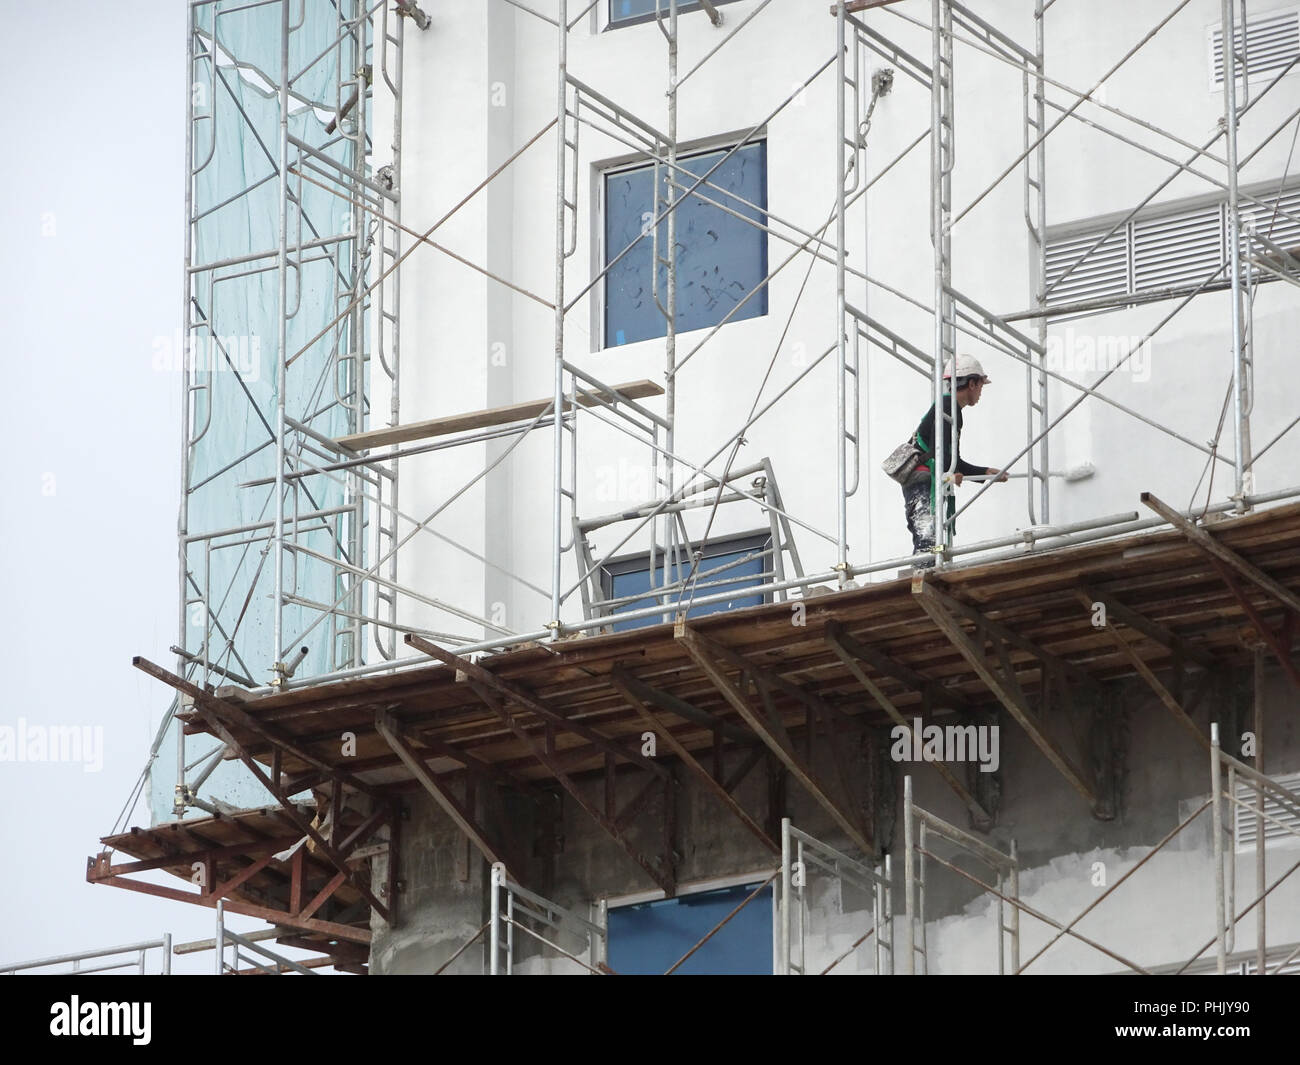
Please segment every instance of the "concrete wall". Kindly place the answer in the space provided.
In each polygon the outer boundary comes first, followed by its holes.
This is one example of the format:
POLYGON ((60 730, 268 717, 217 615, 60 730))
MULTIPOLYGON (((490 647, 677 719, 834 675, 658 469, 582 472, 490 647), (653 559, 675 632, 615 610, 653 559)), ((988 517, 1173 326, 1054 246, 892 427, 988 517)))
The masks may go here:
MULTIPOLYGON (((555 30, 503 2, 449 0, 434 7, 428 33, 407 26, 403 219, 423 231, 555 116, 555 30)), ((1063 917, 1095 896, 1090 869, 1100 860, 1111 883, 1175 823, 1180 809, 1208 791, 1208 766, 1160 710, 1135 704, 1129 804, 1120 820, 1100 824, 1015 729, 1005 730, 1003 815, 993 841, 1019 840, 1028 901, 1063 917)), ((410 421, 546 396, 552 391, 553 313, 431 249, 420 249, 403 268, 402 420, 410 421)), ((423 535, 403 550, 401 581, 518 632, 541 629, 550 619, 551 434, 538 430, 437 519, 434 527, 464 547, 423 535), (513 578, 470 555, 483 554, 513 578)), ((699 464, 723 447, 759 397, 771 398, 836 338, 834 271, 821 264, 807 277, 803 256, 772 281, 768 315, 723 327, 678 377, 678 453, 699 464)), ((1206 294, 1166 324, 1170 302, 1050 326, 1061 341, 1155 334, 1149 374, 1115 373, 1104 391, 1198 442, 1213 435, 1230 375, 1228 297, 1206 294)), ((679 134, 682 143, 721 144, 754 127, 834 52, 834 25, 821 6, 780 1, 763 13, 682 87, 679 134)), ((1186 507, 1206 461, 1198 451, 1093 400, 1071 415, 1053 440, 1053 470, 1093 463, 1096 475, 1077 483, 1054 482, 1054 522, 1137 509, 1143 489, 1186 507)), ((547 134, 436 234, 439 242, 549 301, 553 296, 555 138, 547 134)), ((1209 84, 1207 32, 1219 15, 1218 0, 1196 0, 1105 83, 1104 100, 1199 145, 1215 131, 1223 99, 1209 84)), ((375 971, 420 971, 483 919, 481 868, 464 881, 447 879, 448 831, 418 797, 404 852, 407 925, 376 940, 375 971)), ((888 558, 909 551, 897 488, 877 473, 879 463, 928 408, 928 383, 879 353, 864 364, 862 487, 849 506, 850 561, 888 558)), ((827 360, 748 432, 738 463, 771 455, 788 510, 820 530, 835 528, 834 375, 827 360)), ((852 264, 927 306, 933 289, 928 229, 928 154, 924 143, 880 181, 848 218, 852 264)), ((1048 224, 1064 228, 1135 206, 1171 168, 1082 124, 1068 122, 1048 139, 1048 224)), ((824 224, 835 198, 833 67, 767 125, 769 210, 808 230, 824 224)), ((1083 928, 1124 939, 1144 964, 1175 960, 1202 926, 1188 917, 1205 909, 1186 884, 1209 884, 1205 833, 1142 870, 1133 903, 1106 902, 1083 928)), ((962 210, 1020 153, 1020 74, 989 55, 958 47, 955 207, 962 210)), ((954 228, 954 284, 982 305, 1007 314, 1029 306, 1030 253, 1015 174, 954 228)), ((665 44, 653 23, 602 32, 601 5, 569 35, 570 72, 660 128, 665 125, 665 44)), ((1046 22, 1050 75, 1086 91, 1165 14, 1141 3, 1056 4, 1046 22)), ((1254 306, 1257 443, 1271 439, 1294 415, 1285 373, 1300 323, 1296 290, 1281 283, 1262 287, 1254 306)), ((1024 372, 1010 358, 965 341, 994 380, 969 416, 963 453, 978 462, 1003 466, 1025 441, 1024 372)), ((587 417, 579 425, 579 512, 611 512, 642 497, 649 450, 587 417)), ((566 802, 563 850, 554 886, 557 899, 584 906, 595 889, 615 895, 645 888, 641 874, 566 802)), ((686 782, 681 797, 682 879, 758 871, 767 860, 686 782)), ((599 287, 576 304, 566 320, 566 357, 608 382, 664 378, 662 340, 602 350, 599 287)), ((929 905, 933 969, 979 970, 988 935, 987 903, 937 877, 929 905)), ((581 132, 577 250, 565 268, 568 300, 598 271, 601 168, 630 156, 627 146, 585 127, 581 132)), ((402 509, 421 519, 508 447, 509 440, 405 460, 402 509)), ((867 171, 874 174, 928 125, 928 92, 901 75, 872 118, 867 171)), ((995 488, 959 523, 959 541, 1005 534, 1029 524, 1023 481, 995 488)), ((852 280, 849 297, 923 349, 933 349, 932 318, 900 296, 852 280)), ((1253 108, 1242 130, 1242 154, 1252 151, 1289 111, 1300 75, 1293 74, 1253 108)), ((1274 187, 1285 176, 1288 136, 1263 146, 1241 176, 1248 188, 1274 187)), ((701 12, 681 16, 681 71, 686 72, 721 38, 701 12)), ((407 600, 398 620, 480 639, 481 625, 407 600)), ((980 12, 1024 43, 1034 34, 1030 0, 996 0, 980 12)), ((829 956, 856 937, 860 914, 837 915, 829 896, 816 943, 829 956)), ((1181 160, 1188 148, 1086 104, 1080 112, 1181 160)), ((1273 772, 1300 765, 1296 737, 1283 732, 1291 696, 1277 692, 1273 772)), ((929 56, 928 35, 899 17, 873 14, 870 22, 919 55, 929 56)), ((1288 488, 1295 476, 1283 444, 1259 464, 1254 489, 1288 488)), ((718 510, 714 536, 764 527, 758 507, 737 503, 718 510)), ((1114 967, 1094 952, 1061 945, 1040 963, 1045 970, 1114 967)), ((941 784, 923 767, 917 775, 918 801, 963 824, 941 784)), ((831 567, 835 544, 804 530, 798 544, 809 572, 831 567)), ((1156 205, 1216 191, 1211 183, 1184 174, 1157 197, 1156 205)), ((809 831, 836 838, 793 785, 790 816, 809 831)), ((591 536, 597 558, 613 549, 625 526, 591 536)), ((726 27, 735 27, 757 4, 749 0, 725 6, 726 27)), ((679 362, 705 338, 703 331, 678 337, 679 362)), ((771 237, 768 264, 780 264, 793 246, 771 237)), ((1059 412, 1077 393, 1056 383, 1051 402, 1059 412)), ((1219 465, 1213 495, 1222 499, 1231 471, 1219 465)), ((582 616, 576 594, 561 612, 567 622, 582 616)), ((572 554, 564 560, 565 585, 577 578, 572 554)), ((925 17, 924 5, 902 4, 901 14, 925 17)), ((1223 168, 1202 159, 1201 170, 1217 179, 1223 168)))

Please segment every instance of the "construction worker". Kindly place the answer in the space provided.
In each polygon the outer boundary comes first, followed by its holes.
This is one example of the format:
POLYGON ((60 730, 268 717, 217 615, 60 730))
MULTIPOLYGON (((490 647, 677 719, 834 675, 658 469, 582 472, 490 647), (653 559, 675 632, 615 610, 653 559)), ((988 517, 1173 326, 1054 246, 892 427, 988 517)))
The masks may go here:
MULTIPOLYGON (((1008 479, 1007 474, 995 468, 978 466, 960 458, 960 436, 963 424, 962 409, 978 404, 984 385, 990 382, 978 360, 968 355, 958 355, 956 359, 954 391, 954 368, 951 361, 944 368, 945 393, 943 397, 945 466, 958 486, 965 476, 990 476, 1004 482, 1008 479), (956 395, 956 432, 957 448, 953 448, 951 422, 956 395)), ((914 554, 933 552, 936 540, 936 481, 929 463, 934 451, 935 409, 933 404, 920 423, 913 438, 922 453, 921 462, 903 485, 906 521, 912 537, 914 554)), ((955 504, 952 495, 947 496, 947 519, 951 525, 955 520, 955 504)), ((933 567, 934 560, 933 556, 917 563, 918 567, 933 567)))

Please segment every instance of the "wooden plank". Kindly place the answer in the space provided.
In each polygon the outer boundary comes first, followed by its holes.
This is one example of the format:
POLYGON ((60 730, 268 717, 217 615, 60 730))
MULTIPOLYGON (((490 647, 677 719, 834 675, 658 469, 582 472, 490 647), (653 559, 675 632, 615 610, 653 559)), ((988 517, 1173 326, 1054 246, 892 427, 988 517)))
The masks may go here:
MULTIPOLYGON (((389 427, 338 437, 336 443, 353 452, 362 452, 372 448, 409 442, 534 419, 552 407, 553 399, 548 398, 431 419, 401 426, 389 427)), ((609 386, 624 398, 635 400, 663 395, 664 388, 647 379, 609 386)), ((577 398, 578 406, 589 407, 613 400, 613 396, 603 395, 595 391, 580 389, 577 398)))
POLYGON ((753 743, 753 737, 744 730, 694 706, 682 699, 644 683, 624 670, 621 666, 616 666, 607 677, 608 683, 619 691, 630 703, 633 696, 639 702, 651 703, 676 714, 686 720, 712 730, 718 730, 722 735, 739 743, 753 743))
POLYGON ((1300 690, 1300 673, 1290 655, 1290 639, 1283 641, 1251 603, 1241 588, 1234 580, 1228 566, 1216 560, 1222 580, 1229 588, 1244 612, 1267 645, 1296 688, 1300 690))
MULTIPOLYGON (((313 918, 302 919, 275 909, 234 900, 222 900, 226 912, 232 912, 261 919, 275 925, 301 929, 348 941, 369 944, 371 940, 371 930, 313 918)), ((214 908, 218 900, 210 895, 201 895, 147 882, 134 881, 125 877, 111 876, 101 878, 92 876, 88 871, 87 879, 92 882, 106 884, 162 898, 214 908)))
MULTIPOLYGON (((667 772, 662 766, 640 755, 638 751, 614 742, 580 722, 572 721, 544 704, 529 691, 501 679, 498 675, 467 659, 456 655, 437 645, 413 634, 407 634, 404 639, 407 644, 455 668, 469 678, 500 692, 547 722, 575 733, 607 752, 639 765, 662 777, 667 777, 667 772)), ((512 731, 518 726, 510 724, 512 731)))
MULTIPOLYGON (((191 689, 198 712, 206 717, 215 735, 232 748, 239 752, 240 759, 258 781, 280 802, 283 814, 315 842, 321 853, 338 871, 342 873, 387 923, 389 915, 388 907, 378 899, 368 887, 360 882, 348 867, 346 861, 296 808, 288 795, 269 778, 262 768, 241 746, 231 733, 218 713, 218 709, 234 716, 240 716, 242 712, 209 696, 186 681, 171 674, 147 660, 137 656, 133 661, 137 667, 181 690, 191 689)), ((367 794, 375 794, 372 788, 361 785, 367 794)))
MULTIPOLYGON (((824 638, 839 657, 844 658, 844 652, 867 663, 879 672, 896 680, 917 692, 926 694, 937 707, 970 710, 970 702, 959 693, 946 688, 927 676, 907 667, 852 637, 836 622, 827 622, 824 631, 824 638)), ((849 664, 850 671, 857 677, 857 670, 849 664)))
POLYGON ((1141 501, 1153 510, 1206 552, 1228 565, 1281 603, 1300 614, 1300 596, 1284 587, 1273 578, 1259 569, 1221 541, 1196 525, 1149 492, 1141 494, 1141 501))

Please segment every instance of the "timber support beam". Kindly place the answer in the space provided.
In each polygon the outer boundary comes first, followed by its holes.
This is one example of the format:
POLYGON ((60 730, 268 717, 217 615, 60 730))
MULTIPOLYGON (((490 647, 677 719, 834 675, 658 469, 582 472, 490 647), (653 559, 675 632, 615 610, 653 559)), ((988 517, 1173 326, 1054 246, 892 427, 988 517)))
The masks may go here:
POLYGON ((558 727, 575 733, 606 753, 638 765, 663 778, 669 777, 668 770, 639 752, 607 738, 595 730, 579 722, 569 720, 522 686, 505 680, 478 664, 455 654, 417 635, 407 634, 404 639, 407 644, 452 667, 480 687, 493 690, 501 696, 538 716, 549 726, 558 727))
MULTIPOLYGON (((1067 752, 1048 734, 1044 723, 1031 707, 1011 662, 1006 643, 1013 643, 1041 660, 1044 679, 1053 671, 1059 676, 1081 672, 1070 664, 1035 647, 997 623, 985 618, 969 605, 958 603, 919 574, 913 577, 912 594, 917 602, 1013 718, 1017 721, 1050 762, 1100 816, 1104 809, 1094 785, 1067 752), (984 644, 987 635, 995 637, 999 663, 995 665, 986 658, 984 644), (979 635, 978 643, 962 628, 959 619, 963 617, 973 622, 979 635)), ((1097 687, 1090 677, 1089 689, 1097 687)))
POLYGON ((796 780, 830 816, 836 824, 864 854, 875 854, 874 843, 858 822, 815 777, 810 766, 805 765, 796 753, 785 726, 780 717, 770 712, 770 703, 765 699, 765 712, 756 711, 743 687, 726 674, 722 663, 727 662, 761 680, 767 671, 759 671, 741 656, 679 622, 675 633, 677 640, 717 689, 796 780))
POLYGON ((1290 636, 1295 616, 1300 613, 1300 596, 1283 585, 1204 529, 1173 509, 1148 491, 1141 494, 1141 501, 1184 535, 1191 542, 1208 554, 1220 576, 1296 688, 1300 690, 1300 672, 1290 654, 1290 636), (1264 592, 1288 612, 1281 630, 1275 630, 1249 600, 1240 585, 1238 577, 1243 578, 1264 592))
POLYGON ((501 861, 517 880, 523 873, 517 862, 507 858, 505 849, 489 837, 488 833, 476 821, 474 811, 458 800, 444 783, 431 773, 419 753, 413 749, 410 735, 397 720, 387 713, 381 711, 375 718, 375 729, 422 787, 491 865, 501 861))
MULTIPOLYGON (((619 816, 610 817, 588 798, 566 772, 553 752, 549 743, 540 744, 519 724, 504 698, 495 690, 471 678, 469 686, 515 736, 551 774, 571 797, 650 878, 669 898, 676 894, 675 876, 666 860, 661 868, 656 866, 632 843, 618 823, 619 816)), ((665 768, 655 765, 670 787, 673 777, 665 768)))
MULTIPOLYGON (((914 723, 908 721, 895 704, 865 672, 857 660, 859 656, 850 647, 860 649, 860 645, 846 636, 838 626, 833 623, 828 625, 824 639, 827 645, 831 648, 871 697, 897 725, 911 731, 914 723)), ((957 777, 951 768, 942 761, 933 761, 933 767, 968 809, 975 827, 987 833, 993 826, 994 818, 957 777)))
MULTIPOLYGON (((1178 699, 1160 680, 1125 636, 1108 619, 1103 627, 1117 648, 1129 662, 1137 673, 1182 726, 1199 742, 1208 754, 1210 743, 1178 699)), ((1079 590, 1078 596, 1085 610, 1091 610, 1094 601, 1088 591, 1079 590)), ((1181 671, 1181 664, 1176 667, 1181 671)))
POLYGON ((780 854, 780 846, 744 809, 720 780, 716 779, 672 733, 654 715, 649 706, 637 693, 631 682, 635 680, 617 668, 610 673, 610 683, 624 698, 650 730, 667 744, 680 761, 704 786, 720 802, 770 851, 780 854))
MULTIPOLYGON (((237 723, 249 716, 231 704, 222 702, 185 680, 138 656, 133 663, 143 671, 193 696, 196 710, 205 718, 215 735, 234 751, 260 784, 278 800, 286 816, 314 842, 320 853, 343 875, 385 921, 389 920, 389 907, 380 900, 357 870, 349 868, 346 856, 339 852, 296 807, 283 785, 276 782, 233 736, 226 724, 227 715, 237 723)), ((314 763, 320 761, 307 753, 301 753, 291 744, 283 744, 290 752, 314 763)), ((335 773, 333 779, 340 782, 348 780, 347 775, 335 773)), ((361 785, 366 794, 376 797, 373 788, 361 785)))

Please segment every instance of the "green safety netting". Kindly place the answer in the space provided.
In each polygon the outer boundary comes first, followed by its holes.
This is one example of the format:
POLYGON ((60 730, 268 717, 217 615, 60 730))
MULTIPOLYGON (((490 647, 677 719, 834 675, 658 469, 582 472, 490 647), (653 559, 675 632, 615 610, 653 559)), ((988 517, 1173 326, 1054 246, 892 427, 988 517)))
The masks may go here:
MULTIPOLYGON (((241 486, 274 477, 280 310, 275 256, 191 275, 190 338, 178 337, 168 353, 174 370, 185 357, 193 364, 192 423, 187 525, 190 537, 274 519, 274 485, 241 486)), ((244 8, 240 0, 223 0, 194 9, 193 123, 193 264, 200 265, 252 255, 278 247, 281 199, 277 174, 280 112, 282 4, 244 8)), ((338 399, 349 394, 360 363, 346 356, 364 349, 360 314, 303 348, 347 306, 355 282, 352 239, 292 255, 288 281, 287 352, 297 356, 287 370, 285 405, 288 416, 331 438, 359 427, 338 399)), ((237 537, 192 541, 183 548, 187 568, 185 649, 214 662, 261 685, 272 677, 274 559, 266 541, 228 546, 237 537)), ((349 39, 344 48, 330 47, 340 35, 340 0, 290 0, 289 71, 293 77, 288 132, 351 168, 364 167, 350 138, 325 130, 340 104, 340 78, 349 79, 366 60, 349 39)), ((351 208, 346 198, 291 174, 288 225, 290 246, 352 233, 351 208)), ((285 648, 309 648, 295 678, 325 673, 358 653, 328 619, 307 631, 322 612, 288 603, 282 612, 285 648)), ((326 562, 288 551, 284 558, 284 590, 312 603, 333 604, 344 591, 337 570, 326 562)), ((239 762, 226 762, 210 776, 199 794, 243 808, 274 801, 239 762)), ((150 768, 150 805, 154 821, 171 819, 177 744, 174 721, 150 768)), ((290 514, 338 507, 346 501, 342 481, 318 475, 303 479, 285 502, 290 514)), ((347 557, 350 516, 336 516, 297 536, 299 544, 328 558, 347 557)), ((193 761, 215 745, 211 737, 187 737, 186 760, 193 761)), ((302 438, 289 434, 287 468, 294 469, 302 438)), ((357 4, 341 2, 346 16, 357 4)))

